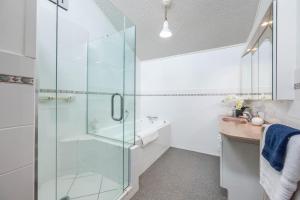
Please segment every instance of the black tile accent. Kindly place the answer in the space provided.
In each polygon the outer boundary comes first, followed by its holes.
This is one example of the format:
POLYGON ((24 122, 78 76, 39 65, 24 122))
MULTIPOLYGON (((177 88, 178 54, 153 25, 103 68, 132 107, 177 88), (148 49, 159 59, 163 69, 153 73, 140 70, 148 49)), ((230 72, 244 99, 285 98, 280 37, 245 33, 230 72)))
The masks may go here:
POLYGON ((34 83, 34 78, 28 77, 19 76, 3 74, 0 74, 0 83, 17 84, 33 85, 34 83))

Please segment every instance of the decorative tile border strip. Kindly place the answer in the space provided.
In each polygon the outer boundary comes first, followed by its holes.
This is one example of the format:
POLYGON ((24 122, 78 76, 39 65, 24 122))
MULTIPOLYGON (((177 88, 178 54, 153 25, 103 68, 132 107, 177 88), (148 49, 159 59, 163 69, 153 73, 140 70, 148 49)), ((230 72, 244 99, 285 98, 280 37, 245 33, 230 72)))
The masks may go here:
POLYGON ((272 95, 272 93, 175 93, 173 94, 138 94, 135 96, 227 96, 232 95, 241 96, 258 95, 272 95))
POLYGON ((0 83, 18 84, 33 85, 34 83, 34 78, 19 76, 3 74, 0 74, 0 83))
POLYGON ((62 94, 86 94, 84 95, 88 94, 101 95, 112 95, 115 93, 101 92, 91 92, 83 91, 67 90, 63 90, 47 89, 40 89, 39 92, 42 93, 57 93, 55 92, 62 94))
POLYGON ((295 83, 294 85, 294 89, 297 90, 299 90, 300 88, 300 83, 295 83))
MULTIPOLYGON (((196 92, 194 93, 168 93, 158 94, 160 93, 154 94, 136 94, 136 96, 155 96, 159 97, 164 96, 226 96, 233 95, 240 96, 259 95, 272 95, 272 93, 202 93, 196 92)), ((65 90, 57 90, 57 93, 66 94, 82 94, 105 95, 112 95, 115 93, 101 92, 91 92, 83 91, 65 90)), ((56 93, 56 90, 54 89, 40 89, 39 92, 42 93, 56 93)), ((130 93, 132 94, 125 94, 125 96, 134 96, 134 94, 130 93)))
POLYGON ((64 90, 48 89, 40 89, 39 92, 42 93, 57 93, 55 92, 60 93, 75 94, 87 94, 87 92, 85 91, 78 91, 68 90, 64 90))

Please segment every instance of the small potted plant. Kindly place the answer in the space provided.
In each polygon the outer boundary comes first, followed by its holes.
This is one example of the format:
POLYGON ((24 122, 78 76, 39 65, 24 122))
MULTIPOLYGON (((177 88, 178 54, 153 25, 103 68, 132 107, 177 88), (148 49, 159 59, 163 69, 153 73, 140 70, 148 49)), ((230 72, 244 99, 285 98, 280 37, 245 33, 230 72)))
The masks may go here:
POLYGON ((243 113, 247 107, 244 105, 244 100, 242 99, 237 99, 236 103, 235 104, 235 116, 238 117, 242 116, 243 114, 243 113))

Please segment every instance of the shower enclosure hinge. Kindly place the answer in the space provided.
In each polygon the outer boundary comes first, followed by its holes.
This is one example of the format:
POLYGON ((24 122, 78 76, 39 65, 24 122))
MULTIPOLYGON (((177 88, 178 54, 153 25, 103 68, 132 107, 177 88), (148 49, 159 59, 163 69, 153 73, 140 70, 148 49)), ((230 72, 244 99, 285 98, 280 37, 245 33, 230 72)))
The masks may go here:
POLYGON ((67 11, 69 7, 69 0, 48 0, 55 4, 57 4, 58 1, 58 6, 63 9, 67 11))

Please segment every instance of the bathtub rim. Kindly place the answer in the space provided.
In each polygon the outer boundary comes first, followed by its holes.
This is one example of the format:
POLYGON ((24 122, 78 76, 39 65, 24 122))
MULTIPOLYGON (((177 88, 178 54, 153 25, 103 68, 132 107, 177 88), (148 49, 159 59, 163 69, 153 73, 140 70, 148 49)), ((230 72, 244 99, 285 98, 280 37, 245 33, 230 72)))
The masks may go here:
MULTIPOLYGON (((110 140, 115 143, 123 143, 123 140, 119 140, 114 138, 110 138, 106 136, 100 135, 97 134, 97 132, 95 133, 87 133, 85 134, 96 138, 102 139, 109 142, 110 140)), ((152 125, 156 128, 153 128, 153 130, 157 131, 171 124, 170 121, 166 120, 160 120, 156 122, 155 121, 152 125), (162 122, 163 123, 158 123, 158 122, 162 122), (159 124, 156 124, 157 123, 159 124)), ((137 145, 141 145, 141 139, 139 135, 137 134, 142 131, 139 131, 134 133, 135 137, 134 142, 130 142, 124 141, 125 144, 131 146, 129 145, 133 146, 139 144, 137 145)), ((120 127, 120 125, 115 125, 111 127, 107 127, 107 129, 110 129, 120 127)), ((140 121, 144 119, 145 118, 138 120, 136 121, 140 121)), ((136 131, 136 126, 135 129, 136 131)))

